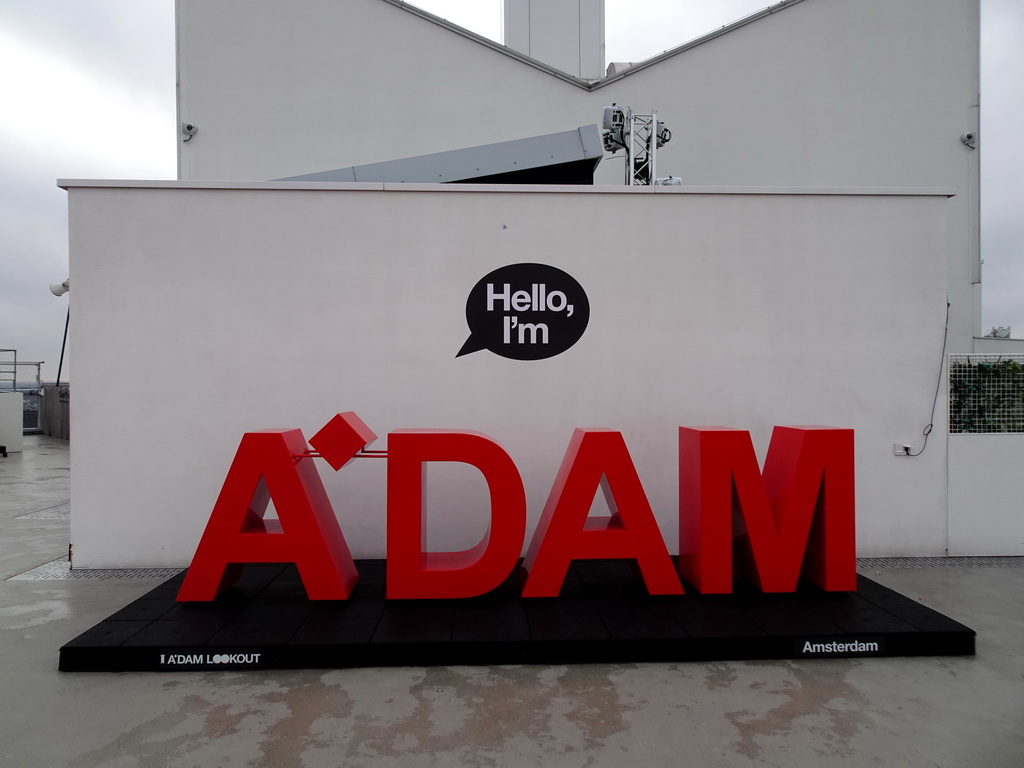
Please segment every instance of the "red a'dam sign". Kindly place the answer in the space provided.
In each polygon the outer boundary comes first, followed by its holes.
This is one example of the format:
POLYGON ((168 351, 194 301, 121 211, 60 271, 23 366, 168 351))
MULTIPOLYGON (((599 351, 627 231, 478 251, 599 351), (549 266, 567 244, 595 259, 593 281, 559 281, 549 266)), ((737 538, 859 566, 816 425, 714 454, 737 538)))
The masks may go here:
MULTIPOLYGON (((557 597, 571 562, 576 559, 631 559, 650 594, 683 594, 680 575, 702 593, 731 593, 734 568, 765 592, 792 592, 801 575, 829 592, 856 589, 855 552, 853 430, 815 426, 776 427, 762 472, 747 431, 718 427, 679 427, 679 561, 677 573, 621 433, 606 429, 575 429, 540 519, 527 548, 522 568, 522 597, 557 597), (613 515, 594 519, 588 515, 599 487, 613 515)), ((516 567, 526 539, 526 496, 520 473, 509 455, 491 438, 481 433, 449 430, 398 430, 387 435, 387 598, 392 599, 443 599, 475 597, 497 588, 516 567), (490 494, 489 528, 477 547, 461 552, 424 552, 424 471, 429 461, 472 464, 484 475, 490 494)), ((246 563, 295 563, 310 600, 345 600, 360 578, 312 457, 319 454, 337 471, 377 437, 353 411, 337 415, 309 441, 318 454, 310 453, 300 429, 253 432, 244 434, 177 600, 207 602, 232 583, 246 563), (279 520, 263 519, 272 498, 279 520)))

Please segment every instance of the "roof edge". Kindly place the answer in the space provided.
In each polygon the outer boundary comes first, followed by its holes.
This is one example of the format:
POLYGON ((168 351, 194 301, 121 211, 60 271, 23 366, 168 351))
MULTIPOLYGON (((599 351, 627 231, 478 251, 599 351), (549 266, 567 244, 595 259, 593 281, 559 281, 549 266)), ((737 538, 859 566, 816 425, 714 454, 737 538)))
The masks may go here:
POLYGON ((381 0, 385 2, 471 40, 562 80, 585 90, 592 90, 592 85, 589 81, 578 78, 531 57, 433 14, 403 0, 381 0))
POLYGON ((497 42, 469 30, 402 0, 381 0, 394 6, 514 59, 586 91, 594 91, 656 65, 663 61, 766 17, 787 9, 804 0, 783 0, 668 50, 637 63, 614 75, 591 81, 578 78, 497 42))
POLYGON ((780 0, 778 2, 694 39, 637 63, 612 76, 603 78, 590 84, 589 90, 594 90, 627 77, 635 73, 710 41, 802 2, 804 0, 780 0))
POLYGON ((802 187, 780 186, 694 186, 672 187, 664 186, 465 184, 380 182, 328 182, 260 181, 80 179, 58 178, 55 185, 67 191, 81 189, 142 190, 237 190, 270 191, 441 192, 450 194, 499 193, 677 195, 895 197, 952 197, 962 193, 960 189, 946 187, 802 187))

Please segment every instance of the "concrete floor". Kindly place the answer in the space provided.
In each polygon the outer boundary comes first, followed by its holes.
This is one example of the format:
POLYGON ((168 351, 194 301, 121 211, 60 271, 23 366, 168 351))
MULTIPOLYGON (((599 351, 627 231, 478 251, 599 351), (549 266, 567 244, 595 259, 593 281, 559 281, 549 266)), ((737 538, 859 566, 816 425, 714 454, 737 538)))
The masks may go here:
POLYGON ((29 436, 24 451, 0 462, 0 764, 20 767, 277 766, 573 766, 831 766, 1024 767, 1024 567, 897 569, 864 571, 869 576, 978 630, 977 657, 678 664, 413 668, 228 673, 110 674, 58 673, 58 647, 158 584, 159 580, 8 580, 67 553, 68 521, 18 517, 68 501, 69 454, 67 441, 29 436))

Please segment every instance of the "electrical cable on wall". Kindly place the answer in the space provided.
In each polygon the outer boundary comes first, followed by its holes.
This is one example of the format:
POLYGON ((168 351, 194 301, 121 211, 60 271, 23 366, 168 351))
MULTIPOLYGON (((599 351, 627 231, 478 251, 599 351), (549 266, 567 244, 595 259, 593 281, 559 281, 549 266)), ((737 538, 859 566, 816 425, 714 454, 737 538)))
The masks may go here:
POLYGON ((929 422, 923 430, 924 441, 921 450, 916 453, 907 452, 906 456, 913 457, 920 456, 925 450, 927 446, 929 436, 933 430, 935 409, 937 405, 937 401, 941 384, 942 374, 945 362, 945 353, 948 337, 948 328, 950 304, 947 300, 944 334, 937 381, 930 418, 929 422))

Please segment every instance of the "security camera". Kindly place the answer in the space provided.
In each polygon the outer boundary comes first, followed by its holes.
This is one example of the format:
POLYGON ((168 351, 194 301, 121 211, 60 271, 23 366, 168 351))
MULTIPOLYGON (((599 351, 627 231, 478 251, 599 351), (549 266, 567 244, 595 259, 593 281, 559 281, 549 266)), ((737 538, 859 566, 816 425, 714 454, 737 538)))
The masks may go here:
POLYGON ((184 141, 188 141, 198 132, 198 128, 195 124, 189 123, 182 123, 181 128, 182 134, 188 137, 184 141))
POLYGON ((49 289, 56 296, 61 296, 69 291, 69 279, 65 279, 64 281, 57 283, 50 284, 49 289))
POLYGON ((977 138, 977 134, 973 132, 968 132, 961 135, 960 139, 963 144, 973 149, 976 145, 977 138))

